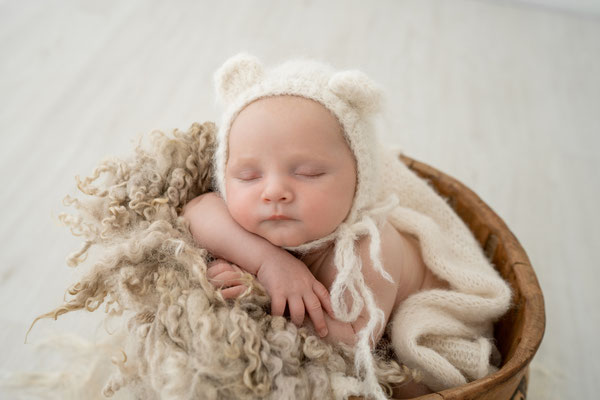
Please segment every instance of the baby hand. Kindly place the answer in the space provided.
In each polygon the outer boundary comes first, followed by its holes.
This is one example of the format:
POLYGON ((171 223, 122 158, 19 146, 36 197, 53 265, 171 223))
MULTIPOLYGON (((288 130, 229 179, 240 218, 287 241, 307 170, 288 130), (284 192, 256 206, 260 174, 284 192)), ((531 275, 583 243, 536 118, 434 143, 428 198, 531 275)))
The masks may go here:
POLYGON ((322 337, 326 336, 328 332, 324 316, 323 309, 334 319, 334 315, 328 291, 322 283, 318 281, 303 262, 286 252, 286 256, 276 256, 268 257, 257 272, 257 278, 265 288, 271 297, 271 315, 279 316, 283 315, 287 304, 292 322, 297 326, 301 326, 304 320, 305 310, 309 315, 317 333, 322 337))
POLYGON ((247 287, 239 280, 243 272, 237 265, 228 262, 222 259, 216 259, 208 264, 207 277, 210 283, 214 286, 222 289, 221 293, 225 299, 236 298, 246 291, 247 287))

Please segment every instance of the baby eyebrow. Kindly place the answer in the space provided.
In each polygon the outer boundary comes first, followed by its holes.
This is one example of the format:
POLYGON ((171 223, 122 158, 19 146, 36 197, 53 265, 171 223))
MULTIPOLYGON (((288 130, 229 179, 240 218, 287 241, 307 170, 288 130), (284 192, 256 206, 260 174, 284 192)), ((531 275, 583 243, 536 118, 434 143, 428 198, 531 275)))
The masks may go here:
MULTIPOLYGON (((289 162, 294 165, 299 165, 309 163, 317 164, 322 165, 327 163, 331 161, 330 157, 313 153, 307 153, 303 152, 301 153, 295 153, 291 154, 288 158, 289 162)), ((230 166, 237 168, 250 166, 257 165, 265 160, 260 157, 245 155, 241 155, 229 160, 231 164, 230 166)))
POLYGON ((230 171, 238 171, 257 168, 260 164, 260 160, 256 158, 244 157, 242 158, 230 159, 226 165, 226 169, 230 171))
POLYGON ((294 155, 290 158, 298 162, 319 162, 323 163, 329 161, 330 158, 326 156, 318 154, 319 153, 294 153, 294 155))
POLYGON ((233 163, 234 164, 249 163, 261 161, 259 157, 245 155, 241 155, 239 156, 234 157, 236 158, 230 157, 228 161, 233 163))

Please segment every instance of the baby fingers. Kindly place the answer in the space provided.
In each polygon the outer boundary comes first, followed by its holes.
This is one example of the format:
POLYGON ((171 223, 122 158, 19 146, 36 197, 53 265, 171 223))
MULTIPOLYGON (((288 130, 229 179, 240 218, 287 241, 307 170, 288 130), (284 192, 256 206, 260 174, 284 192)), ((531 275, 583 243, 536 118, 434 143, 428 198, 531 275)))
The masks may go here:
POLYGON ((291 321, 297 326, 300 327, 304 320, 305 309, 303 300, 299 297, 295 296, 288 299, 288 304, 291 321))
POLYGON ((286 301, 285 297, 275 294, 271 296, 271 314, 274 316, 281 316, 283 315, 285 311, 286 301))
POLYGON ((313 294, 311 294, 304 297, 304 302, 306 310, 309 315, 311 319, 316 332, 318 333, 320 337, 325 337, 328 333, 327 325, 325 319, 320 300, 313 294))
POLYGON ((216 259, 208 264, 208 267, 206 275, 210 283, 214 286, 221 289, 221 293, 224 299, 229 299, 236 298, 243 294, 248 288, 240 279, 243 273, 243 272, 238 266, 223 259, 216 259))
POLYGON ((243 285, 237 285, 239 286, 235 286, 224 289, 221 290, 221 295, 222 293, 223 298, 228 299, 236 298, 243 294, 247 289, 247 287, 243 285))
POLYGON ((244 283, 240 279, 241 275, 239 272, 233 271, 226 271, 218 274, 211 278, 209 278, 209 282, 214 286, 220 288, 241 285, 244 283))
POLYGON ((328 313, 331 318, 335 319, 335 317, 331 302, 330 295, 326 287, 319 281, 315 280, 313 283, 313 292, 318 298, 323 309, 328 313))
POLYGON ((236 266, 226 261, 221 259, 216 259, 218 260, 213 261, 208 264, 207 275, 209 279, 213 278, 219 274, 228 271, 239 271, 239 267, 236 266))

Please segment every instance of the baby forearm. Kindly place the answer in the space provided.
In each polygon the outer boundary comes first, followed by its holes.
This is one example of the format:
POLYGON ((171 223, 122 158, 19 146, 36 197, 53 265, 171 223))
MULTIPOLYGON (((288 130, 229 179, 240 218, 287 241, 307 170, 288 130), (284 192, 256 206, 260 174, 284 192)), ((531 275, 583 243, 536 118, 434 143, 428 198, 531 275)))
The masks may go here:
POLYGON ((324 316, 327 325, 328 333, 324 340, 330 343, 337 343, 342 342, 348 345, 354 346, 356 344, 357 338, 356 334, 353 328, 351 323, 342 322, 332 318, 325 314, 324 316))
MULTIPOLYGON (((327 315, 325 315, 326 324, 329 332, 325 339, 331 343, 342 342, 351 346, 355 345, 358 339, 358 333, 365 327, 367 320, 361 315, 355 322, 343 322, 332 318, 327 315)), ((375 333, 374 338, 370 340, 370 345, 373 350, 383 334, 383 329, 379 326, 375 333)))
POLYGON ((286 251, 273 245, 264 238, 247 231, 232 218, 222 198, 215 193, 207 193, 192 200, 185 206, 183 216, 190 222, 190 231, 196 242, 214 255, 237 265, 246 271, 256 275, 265 258, 277 253, 286 251))

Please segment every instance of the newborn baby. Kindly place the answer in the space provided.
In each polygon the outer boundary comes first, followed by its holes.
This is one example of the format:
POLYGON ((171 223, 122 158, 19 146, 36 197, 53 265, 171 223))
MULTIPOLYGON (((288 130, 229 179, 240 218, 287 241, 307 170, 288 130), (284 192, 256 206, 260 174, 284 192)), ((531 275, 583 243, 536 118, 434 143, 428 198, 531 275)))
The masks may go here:
MULTIPOLYGON (((208 275, 226 298, 236 297, 246 289, 238 279, 241 269, 255 275, 270 295, 272 315, 283 315, 287 305, 291 320, 297 325, 312 323, 316 332, 327 340, 356 346, 357 367, 364 372, 368 392, 381 397, 372 366, 371 348, 377 343, 390 319, 412 294, 437 288, 440 294, 451 289, 443 265, 439 275, 434 274, 422 257, 418 219, 414 214, 419 198, 409 190, 417 177, 408 174, 405 189, 396 191, 397 176, 386 180, 386 176, 397 173, 401 162, 381 149, 371 124, 371 116, 378 108, 380 92, 364 74, 356 71, 336 73, 325 65, 307 61, 290 62, 268 72, 252 56, 240 55, 228 61, 216 74, 217 89, 227 108, 220 126, 215 161, 216 192, 202 195, 189 202, 183 210, 194 239, 219 259, 209 265, 208 275), (307 312, 311 321, 303 319, 307 312)), ((427 392, 426 386, 413 386, 407 390, 414 394, 427 392)), ((425 189, 415 186, 415 194, 425 189)), ((426 191, 423 200, 433 195, 426 191)))
MULTIPOLYGON (((223 291, 226 298, 236 296, 246 288, 236 285, 236 273, 228 261, 255 275, 271 295, 273 315, 282 315, 287 302, 291 319, 297 326, 303 323, 305 310, 312 317, 316 332, 330 340, 356 344, 356 332, 361 330, 369 318, 368 310, 364 308, 354 322, 340 322, 333 317, 327 288, 331 287, 337 273, 333 257, 333 243, 326 243, 322 247, 300 255, 301 262, 282 248, 299 246, 331 234, 346 219, 352 204, 356 186, 356 163, 336 117, 316 101, 296 96, 274 96, 256 100, 241 111, 231 126, 225 177, 227 204, 218 194, 212 193, 200 196, 189 203, 184 214, 190 221, 190 229, 197 242, 222 259, 212 267, 209 273, 214 282, 231 286, 223 291), (322 314, 321 303, 331 315, 322 314), (220 226, 216 233, 212 226, 220 226)), ((380 227, 382 264, 393 279, 391 283, 373 268, 369 255, 370 237, 364 236, 357 240, 357 248, 362 261, 362 272, 368 287, 376 294, 376 304, 384 313, 384 324, 398 304, 411 294, 422 289, 441 286, 441 282, 424 265, 414 238, 399 232, 386 222, 380 227)), ((380 325, 376 333, 374 343, 382 336, 384 325, 380 325)))

